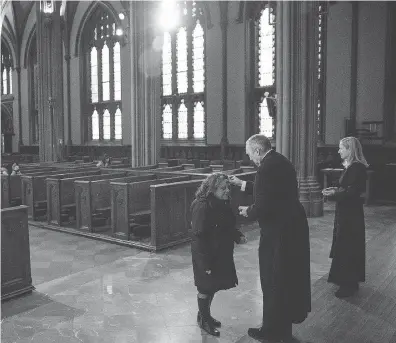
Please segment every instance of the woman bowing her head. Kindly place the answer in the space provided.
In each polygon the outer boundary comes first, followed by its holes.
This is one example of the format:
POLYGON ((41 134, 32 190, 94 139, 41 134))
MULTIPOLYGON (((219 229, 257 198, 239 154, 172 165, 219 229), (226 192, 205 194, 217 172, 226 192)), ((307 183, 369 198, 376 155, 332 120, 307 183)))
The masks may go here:
POLYGON ((214 295, 217 291, 233 288, 238 284, 233 255, 234 249, 234 243, 246 243, 246 238, 236 227, 236 217, 230 205, 231 187, 227 175, 222 173, 213 173, 204 180, 195 195, 195 199, 191 205, 192 221, 192 240, 191 247, 194 278, 198 293, 197 299, 198 305, 197 321, 200 327, 211 335, 219 336, 220 332, 216 328, 221 326, 220 322, 211 316, 210 308, 214 295))

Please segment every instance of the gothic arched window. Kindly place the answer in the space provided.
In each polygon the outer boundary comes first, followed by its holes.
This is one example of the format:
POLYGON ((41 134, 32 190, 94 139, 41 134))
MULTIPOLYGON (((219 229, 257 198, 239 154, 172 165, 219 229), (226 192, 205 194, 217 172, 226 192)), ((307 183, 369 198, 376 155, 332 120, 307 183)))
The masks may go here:
POLYGON ((326 37, 327 27, 326 22, 327 18, 325 14, 327 11, 327 4, 324 2, 320 2, 318 9, 318 25, 317 42, 318 64, 317 68, 318 88, 318 92, 317 111, 316 115, 318 141, 324 144, 324 139, 325 131, 324 133, 325 113, 325 91, 326 83, 325 78, 326 58, 326 37))
POLYGON ((12 57, 7 45, 2 40, 1 43, 1 94, 3 95, 12 94, 12 70, 13 68, 12 57))
POLYGON ((121 42, 122 38, 117 33, 117 24, 112 14, 102 6, 98 5, 84 28, 83 39, 84 68, 85 82, 84 87, 87 91, 85 95, 84 120, 85 141, 104 142, 116 141, 122 139, 122 113, 121 90, 121 42))
POLYGON ((275 116, 276 104, 275 69, 276 60, 275 51, 275 15, 274 8, 267 4, 261 10, 258 16, 255 20, 254 30, 255 44, 254 64, 255 76, 254 96, 255 110, 255 123, 256 133, 265 134, 268 138, 275 139, 275 126, 276 120, 275 116))
POLYGON ((206 136, 205 115, 205 32, 204 17, 202 9, 198 7, 196 1, 186 1, 176 3, 180 17, 180 21, 176 28, 168 32, 164 32, 164 41, 162 55, 162 94, 161 98, 162 110, 162 139, 167 140, 178 140, 194 142, 205 141, 206 136))

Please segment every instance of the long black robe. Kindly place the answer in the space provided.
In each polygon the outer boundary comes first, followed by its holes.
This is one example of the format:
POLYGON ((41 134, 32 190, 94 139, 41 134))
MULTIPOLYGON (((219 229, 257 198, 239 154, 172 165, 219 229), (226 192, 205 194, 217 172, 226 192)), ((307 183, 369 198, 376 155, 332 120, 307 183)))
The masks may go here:
POLYGON ((263 296, 263 328, 273 330, 292 323, 299 323, 305 320, 311 309, 310 258, 309 227, 304 209, 298 199, 298 187, 295 169, 288 159, 275 151, 271 151, 263 158, 257 172, 254 184, 247 182, 246 192, 253 192, 255 203, 248 208, 248 216, 257 219, 261 230, 259 250, 260 277, 263 296))
POLYGON ((332 260, 328 281, 341 286, 353 286, 360 282, 365 281, 365 228, 362 193, 365 191, 366 177, 366 167, 359 162, 355 162, 345 169, 339 180, 339 186, 336 191, 335 195, 328 198, 336 201, 336 205, 332 245, 330 253, 332 260))

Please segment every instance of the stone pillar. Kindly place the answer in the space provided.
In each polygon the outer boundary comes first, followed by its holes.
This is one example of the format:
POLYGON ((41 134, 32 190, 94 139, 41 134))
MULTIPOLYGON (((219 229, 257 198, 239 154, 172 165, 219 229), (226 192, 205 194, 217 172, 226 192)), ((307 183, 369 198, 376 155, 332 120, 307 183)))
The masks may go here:
POLYGON ((317 107, 317 44, 316 40, 318 29, 318 2, 287 2, 277 1, 276 25, 277 33, 277 66, 276 83, 278 98, 278 107, 276 149, 291 160, 296 167, 298 178, 300 199, 309 217, 323 216, 323 199, 316 175, 317 153, 316 113, 317 107))
POLYGON ((71 57, 69 53, 68 53, 64 56, 66 63, 66 71, 67 83, 66 81, 67 87, 67 138, 66 159, 71 155, 72 141, 72 136, 71 131, 72 133, 71 120, 71 78, 70 63, 71 57))
POLYGON ((64 123, 63 90, 63 72, 62 39, 60 9, 61 3, 54 0, 52 12, 45 14, 38 2, 36 7, 37 13, 37 52, 39 85, 38 90, 39 134, 39 153, 41 162, 48 161, 58 162, 63 160, 64 148, 64 123))
POLYGON ((18 127, 19 131, 18 136, 19 134, 18 143, 18 151, 20 151, 20 147, 23 146, 22 123, 22 108, 21 89, 21 69, 19 65, 14 69, 17 71, 17 77, 18 97, 18 127))
POLYGON ((227 107, 228 103, 227 96, 227 60, 227 43, 228 11, 228 1, 219 1, 220 11, 220 20, 222 48, 222 136, 220 144, 221 152, 221 159, 224 160, 226 159, 228 142, 227 130, 228 130, 227 120, 228 116, 227 107))
POLYGON ((160 77, 161 53, 163 38, 160 34, 156 32, 155 13, 156 2, 139 2, 135 1, 131 2, 129 15, 130 21, 129 41, 131 45, 131 120, 132 126, 131 133, 132 167, 157 163, 160 153, 161 114, 160 99, 160 77))

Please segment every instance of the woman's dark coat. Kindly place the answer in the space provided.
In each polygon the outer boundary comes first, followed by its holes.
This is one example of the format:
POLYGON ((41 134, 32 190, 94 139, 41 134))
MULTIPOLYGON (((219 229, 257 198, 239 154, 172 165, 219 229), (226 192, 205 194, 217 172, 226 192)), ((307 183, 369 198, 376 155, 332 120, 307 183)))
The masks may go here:
POLYGON ((249 207, 247 212, 249 217, 258 221, 260 228, 259 261, 261 286, 263 294, 263 329, 276 329, 278 325, 285 325, 293 323, 300 323, 305 320, 311 309, 310 258, 309 228, 304 208, 299 200, 298 191, 298 186, 295 169, 288 159, 275 151, 271 151, 263 158, 256 174, 254 185, 248 181, 245 192, 254 193, 254 204, 249 207))
POLYGON ((233 256, 234 246, 234 242, 239 242, 242 235, 240 231, 236 229, 236 219, 228 201, 220 200, 211 195, 206 199, 195 199, 191 205, 192 217, 192 240, 191 247, 193 268, 195 284, 199 290, 209 293, 227 289, 235 287, 238 283, 233 256), (204 271, 211 270, 210 276, 204 271))
POLYGON ((341 286, 356 285, 356 282, 365 281, 365 228, 362 193, 365 191, 366 177, 366 167, 358 161, 350 165, 343 173, 339 181, 339 186, 334 196, 329 198, 336 200, 336 205, 333 236, 333 241, 330 254, 332 261, 328 281, 337 284, 341 286))

